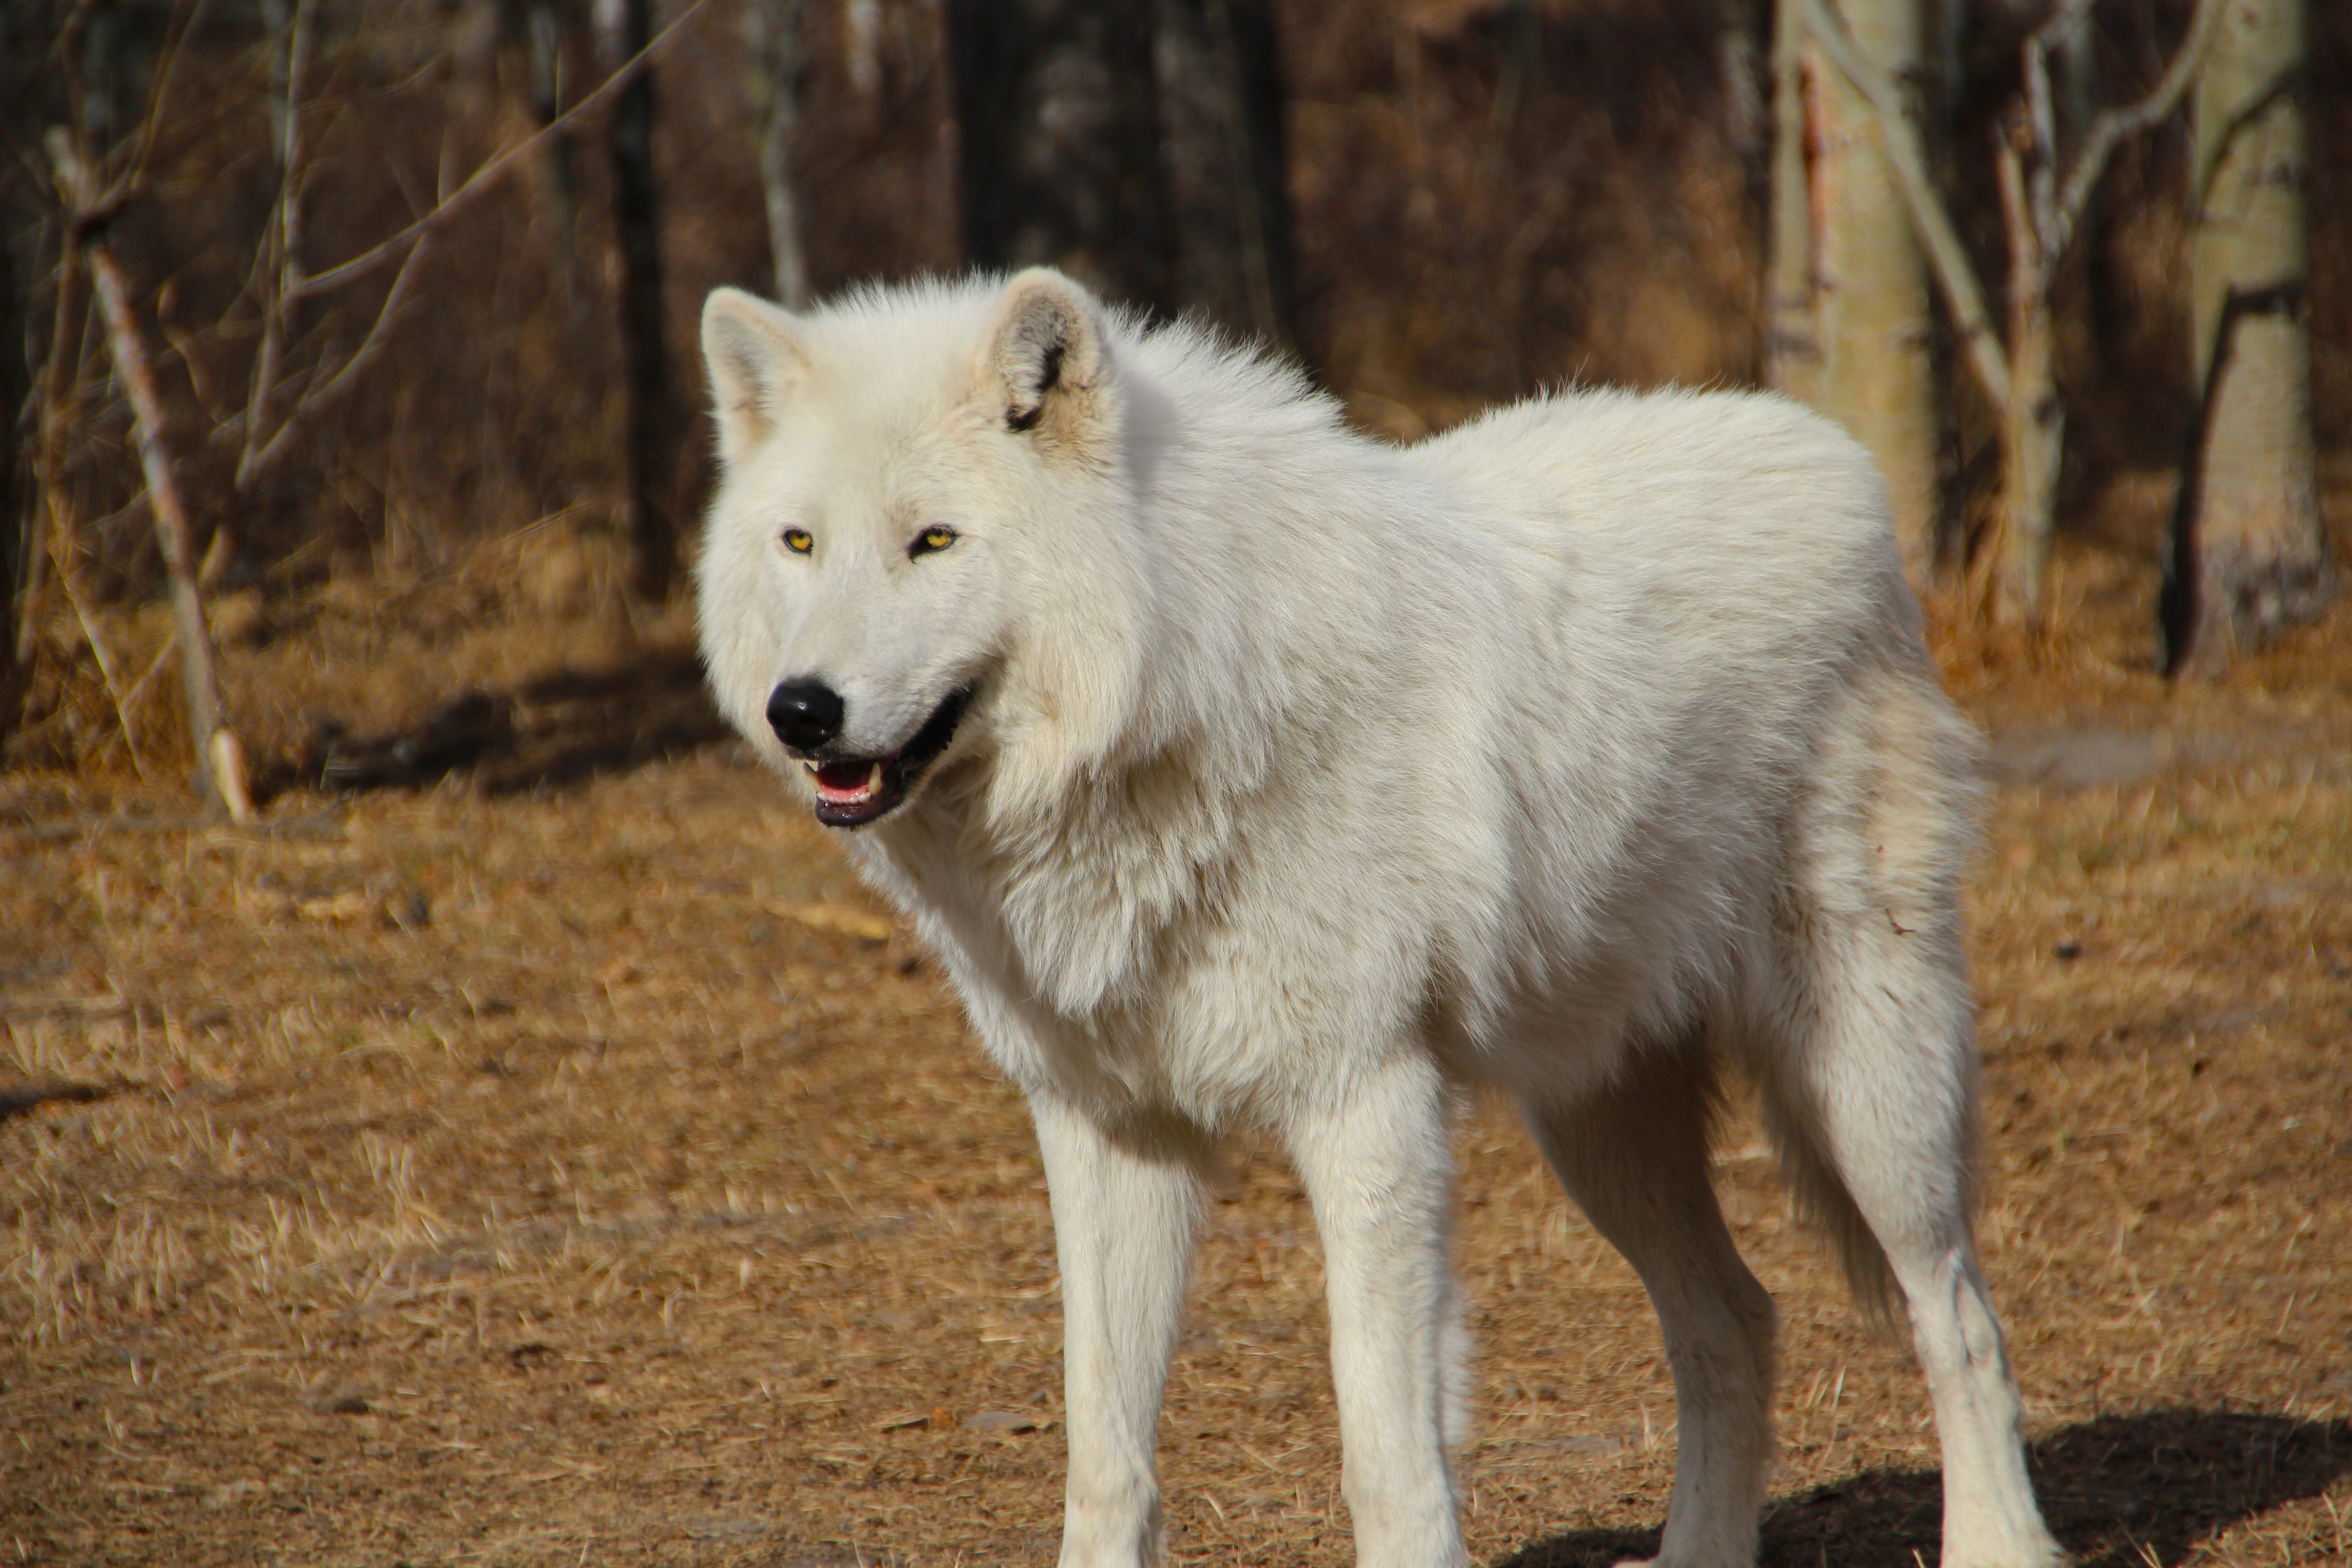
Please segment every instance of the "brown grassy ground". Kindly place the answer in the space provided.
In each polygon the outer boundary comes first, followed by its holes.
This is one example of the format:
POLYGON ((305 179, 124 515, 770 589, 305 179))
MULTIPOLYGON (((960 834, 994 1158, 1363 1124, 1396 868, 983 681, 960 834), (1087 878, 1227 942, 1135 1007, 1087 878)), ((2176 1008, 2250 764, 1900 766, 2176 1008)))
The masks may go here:
MULTIPOLYGON (((985 1067, 934 972, 856 887, 831 844, 729 744, 616 773, 646 748, 566 746, 556 732, 678 703, 673 666, 578 679, 606 651, 571 623, 560 580, 420 584, 394 615, 323 595, 235 639, 231 695, 266 747, 298 749, 309 710, 332 707, 359 731, 415 718, 469 682, 508 692, 515 724, 480 773, 414 792, 280 795, 253 828, 204 825, 163 784, 18 773, 0 784, 0 1089, 85 1086, 0 1122, 0 1563, 816 1564, 1049 1561, 1061 1468, 1055 1279, 1041 1178, 1016 1098, 985 1067)), ((1973 900, 1989 1077, 1987 1258, 2022 1372, 2042 1493, 2067 1544, 2103 1565, 2352 1561, 2352 614, 2343 613, 2211 691, 2168 693, 2145 669, 2146 573, 2094 555, 2067 567, 2073 652, 1996 668, 1949 638, 1955 685, 1997 734, 2005 771, 1973 900)), ((1673 1405, 1652 1319, 1627 1270, 1566 1205, 1506 1117, 1481 1106, 1464 1128, 1461 1251, 1481 1342, 1481 1433, 1463 1460, 1474 1549, 1484 1563, 1585 1565, 1654 1540, 1669 1480, 1673 1405)), ((1312 1226, 1278 1155, 1244 1145, 1216 1210, 1162 1434, 1179 1559, 1274 1565, 1348 1562, 1312 1226)), ((1792 1226, 1745 1120, 1723 1142, 1720 1183, 1741 1244, 1780 1301, 1786 1331, 1768 1560, 1786 1564, 1932 1563, 1938 1505, 1924 1392, 1904 1350, 1864 1334, 1812 1241, 1792 1226)))

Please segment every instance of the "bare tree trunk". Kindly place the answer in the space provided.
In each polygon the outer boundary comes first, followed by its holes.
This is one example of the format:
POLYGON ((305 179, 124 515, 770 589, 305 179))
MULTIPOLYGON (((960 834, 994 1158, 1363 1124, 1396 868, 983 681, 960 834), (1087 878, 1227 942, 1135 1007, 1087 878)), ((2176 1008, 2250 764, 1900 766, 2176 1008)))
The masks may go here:
POLYGON ((1273 22, 1267 0, 1155 0, 1153 51, 1174 301, 1241 335, 1287 348, 1295 340, 1290 282, 1289 213, 1280 89, 1273 22))
MULTIPOLYGON (((241 504, 251 505, 260 475, 259 456, 267 447, 289 346, 296 335, 304 285, 304 187, 309 175, 307 144, 303 138, 302 99, 316 17, 316 0, 297 0, 289 16, 276 0, 268 9, 276 28, 272 36, 271 112, 279 179, 267 241, 272 281, 264 297, 261 342, 257 349, 244 426, 244 440, 234 487, 241 504)), ((236 518, 219 518, 198 574, 202 583, 212 585, 226 569, 236 547, 236 518)))
POLYGON ((1778 0, 1774 6, 1770 66, 1772 138, 1769 154, 1764 363, 1767 384, 1809 405, 1818 405, 1822 359, 1822 337, 1815 305, 1815 247, 1820 221, 1813 208, 1811 99, 1816 88, 1810 79, 1810 27, 1804 6, 1796 0, 1778 0))
POLYGON ((757 130, 759 171, 766 211, 776 300, 790 310, 804 309, 810 294, 792 165, 805 68, 803 0, 748 0, 741 18, 749 63, 746 87, 757 130))
POLYGON ((2057 280, 2076 218, 2060 216, 2057 181, 2063 149, 2080 150, 2099 114, 2089 0, 2064 0, 2022 49, 2023 90, 1996 130, 1995 153, 2008 249, 2007 334, 2010 397, 1996 411, 2002 422, 2001 502, 1990 606, 1994 619, 2046 632, 2048 606, 2043 591, 2057 521, 2067 410, 2057 372, 2057 280))
MULTIPOLYGON (((1762 262, 1769 268, 1777 101, 1773 94, 1772 60, 1774 10, 1769 0, 1724 0, 1717 19, 1717 66, 1722 102, 1721 121, 1727 149, 1737 163, 1741 178, 1742 214, 1751 232, 1761 238, 1762 262)), ((1767 374, 1771 325, 1770 279, 1767 277, 1755 311, 1753 345, 1756 351, 1744 374, 1759 380, 1767 374)))
POLYGON ((130 404, 157 540, 167 570, 198 793, 241 822, 251 816, 241 744, 223 719, 214 655, 196 574, 190 523, 181 498, 166 438, 163 402, 141 335, 127 283, 91 208, 95 194, 65 132, 52 131, 47 146, 58 183, 81 231, 81 243, 106 323, 111 354, 130 404))
POLYGON ((2056 376, 2055 339, 2051 296, 2032 261, 2024 273, 2013 259, 2007 342, 2011 397, 1999 412, 2002 421, 2002 519, 1994 611, 1997 619, 2042 629, 2047 613, 2042 588, 2055 521, 2058 487, 2063 455, 2064 407, 2056 376))
MULTIPOLYGON (((561 0, 528 0, 523 16, 534 119, 543 132, 566 111, 565 52, 569 6, 561 0)), ((558 134, 549 138, 543 154, 548 197, 555 233, 563 252, 559 270, 568 289, 573 281, 572 238, 576 224, 577 191, 569 135, 558 134)))
POLYGON ((277 155, 281 177, 284 170, 284 151, 292 128, 289 122, 297 102, 291 80, 296 67, 290 52, 283 46, 290 35, 293 19, 290 0, 261 0, 259 13, 264 31, 270 42, 268 105, 272 152, 277 155))
POLYGON ((2093 23, 2095 7, 2090 4, 2069 5, 2063 0, 2058 13, 2045 29, 2049 51, 2058 68, 2055 100, 2059 114, 2059 130, 2070 146, 2078 145, 2101 108, 2102 92, 2093 23))
MULTIPOLYGON (((667 596, 676 567, 675 436, 667 407, 669 376, 664 335, 663 285, 652 146, 655 103, 651 71, 640 71, 619 93, 608 132, 614 196, 615 301, 624 354, 625 523, 634 552, 635 590, 646 600, 659 602, 667 596)), ((596 32, 604 70, 616 73, 650 42, 650 0, 595 0, 596 32)))
POLYGON ((2024 60, 2025 91, 1996 129, 1995 156, 2008 248, 2007 315, 2008 397, 1996 408, 2002 421, 2002 497, 1992 606, 1995 620, 2046 630, 2045 572, 2055 527, 2065 412, 2056 371, 2053 286, 2059 256, 2052 247, 2062 243, 2055 205, 2056 130, 2044 54, 2030 44, 2024 60))
MULTIPOLYGON (((1780 0, 1774 27, 1774 115, 1768 290, 1768 381, 1842 422, 1871 450, 1885 472, 1906 567, 1917 582, 1932 566, 1939 492, 1937 474, 1940 433, 1927 276, 1885 142, 1873 122, 1873 110, 1852 83, 1820 57, 1800 0, 1780 0)), ((1887 75, 1898 81, 1916 76, 1927 41, 1922 0, 1850 0, 1843 8, 1857 42, 1887 75)))
POLYGON ((2195 496, 2179 513, 2186 537, 2175 542, 2178 555, 2193 552, 2193 596, 2185 621, 2168 640, 2170 668, 2202 675, 2218 674, 2235 654, 2315 615, 2336 588, 2318 510, 2310 395, 2310 346, 2303 305, 2307 268, 2305 205, 2307 151, 2302 103, 2308 23, 2302 0, 2233 0, 2195 100, 2197 203, 2190 267, 2199 379, 2210 402, 2201 412, 2195 496))
POLYGON ((966 252, 973 262, 991 268, 1052 264, 1113 300, 1164 310, 1172 304, 1149 6, 1075 0, 947 0, 949 50, 956 90, 966 252))

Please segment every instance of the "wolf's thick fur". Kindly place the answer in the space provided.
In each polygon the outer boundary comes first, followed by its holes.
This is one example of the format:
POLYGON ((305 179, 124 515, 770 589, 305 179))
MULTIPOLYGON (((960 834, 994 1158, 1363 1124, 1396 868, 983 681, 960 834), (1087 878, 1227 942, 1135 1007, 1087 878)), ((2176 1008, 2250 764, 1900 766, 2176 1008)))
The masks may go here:
POLYGON ((1977 1065, 1957 902, 1977 794, 1978 741, 1937 689, 1869 459, 1832 426, 1769 395, 1585 393, 1526 403, 1408 448, 1360 438, 1293 373, 1180 326, 1144 331, 1055 273, 869 292, 802 317, 722 289, 703 315, 725 472, 698 567, 704 647, 722 707, 834 821, 871 819, 849 851, 942 956, 988 1049, 1029 1096, 1049 1178, 1064 1287, 1070 1464, 1064 1565, 1147 1562, 1160 1531, 1153 1435, 1213 1142, 1245 1121, 1281 1133, 1309 1192, 1326 1247, 1346 1492, 1364 1564, 1464 1563, 1447 1444, 1458 1425, 1463 1345, 1448 1259, 1450 1108, 1465 1084, 1512 1095, 1570 1194, 1637 1268, 1660 1314, 1677 1390, 1680 1453, 1661 1562, 1727 1566, 1752 1562, 1769 1435, 1773 1307, 1734 1251, 1710 1187, 1705 1139, 1717 1061, 1752 1076, 1799 1199, 1832 1230, 1864 1295, 1899 1289, 1932 1392, 1944 1455, 1948 1565, 2054 1561, 2024 1474, 2018 1399, 1968 1224, 1977 1065))

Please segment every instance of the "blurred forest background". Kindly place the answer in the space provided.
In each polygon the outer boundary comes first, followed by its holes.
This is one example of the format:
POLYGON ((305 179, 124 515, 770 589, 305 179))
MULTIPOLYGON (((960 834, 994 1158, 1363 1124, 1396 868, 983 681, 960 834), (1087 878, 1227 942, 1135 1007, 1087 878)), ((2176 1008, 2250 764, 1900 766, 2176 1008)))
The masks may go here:
POLYGON ((236 720, 204 693, 206 640, 263 637, 276 605, 337 588, 358 604, 496 550, 546 558, 524 588, 595 608, 628 639, 673 598, 709 471, 694 323, 706 290, 730 282, 801 303, 862 281, 1048 261, 1150 312, 1193 311, 1298 358, 1366 429, 1403 440, 1564 382, 1784 387, 1848 421, 1885 465, 1911 563, 1948 619, 1984 627, 1993 657, 2028 658, 2070 636, 2068 603, 2042 591, 2049 552, 2096 555, 2146 630, 2143 662, 2207 672, 2327 602, 2352 481, 2352 6, 2321 0, 8 0, 0 5, 0 403, 14 417, 1 457, 0 760, 90 764, 144 716, 158 755, 183 698, 197 733, 236 720), (152 611, 148 642, 108 626, 152 611))

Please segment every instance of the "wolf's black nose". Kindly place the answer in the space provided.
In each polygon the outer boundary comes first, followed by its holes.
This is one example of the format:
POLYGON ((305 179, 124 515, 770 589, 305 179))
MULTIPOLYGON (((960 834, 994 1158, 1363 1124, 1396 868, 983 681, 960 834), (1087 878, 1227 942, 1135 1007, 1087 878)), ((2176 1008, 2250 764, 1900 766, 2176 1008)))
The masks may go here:
POLYGON ((784 682, 776 686, 766 706, 766 717, 776 735, 785 745, 803 752, 813 752, 835 739, 842 727, 845 707, 841 697, 820 680, 806 679, 784 682))

